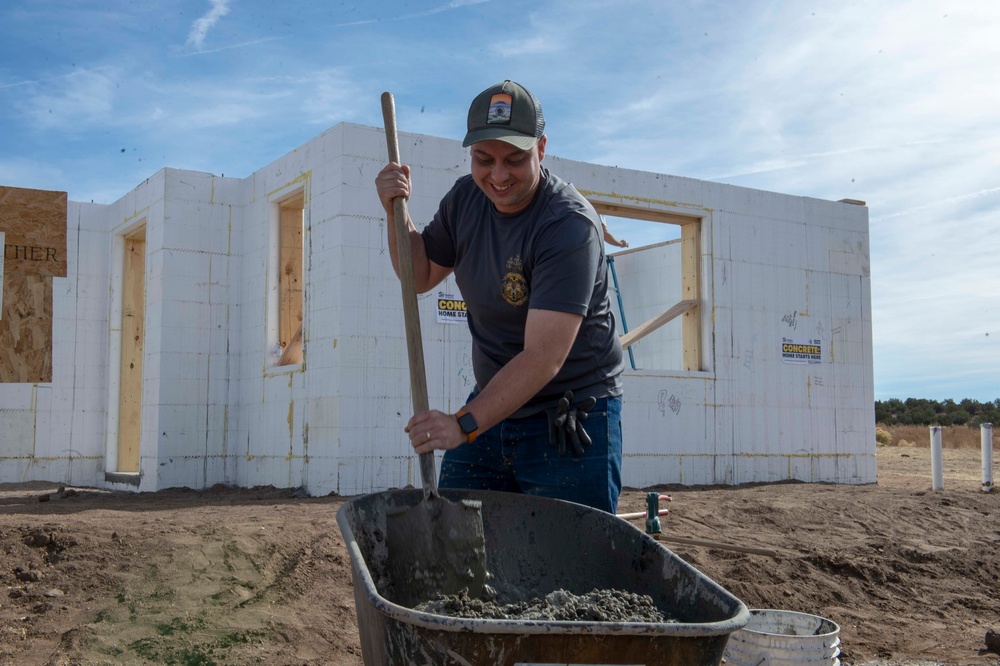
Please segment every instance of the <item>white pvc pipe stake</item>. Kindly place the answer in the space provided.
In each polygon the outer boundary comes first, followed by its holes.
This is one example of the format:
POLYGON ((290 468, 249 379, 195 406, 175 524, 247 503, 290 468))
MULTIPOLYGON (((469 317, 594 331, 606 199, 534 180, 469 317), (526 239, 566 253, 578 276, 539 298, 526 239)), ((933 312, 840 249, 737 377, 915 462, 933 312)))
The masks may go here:
POLYGON ((939 426, 930 426, 932 484, 933 491, 937 492, 943 489, 942 450, 942 428, 939 426))
POLYGON ((992 457, 993 450, 992 435, 993 427, 991 423, 983 423, 981 427, 982 474, 982 492, 992 492, 993 488, 992 469, 993 464, 992 457))

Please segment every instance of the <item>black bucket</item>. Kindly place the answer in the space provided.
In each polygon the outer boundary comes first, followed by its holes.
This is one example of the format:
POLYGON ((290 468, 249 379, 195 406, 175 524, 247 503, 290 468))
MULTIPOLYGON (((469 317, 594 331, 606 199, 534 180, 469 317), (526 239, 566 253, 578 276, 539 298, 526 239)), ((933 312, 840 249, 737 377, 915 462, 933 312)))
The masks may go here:
POLYGON ((599 587, 649 595, 659 610, 675 621, 664 623, 527 621, 465 619, 421 612, 397 604, 386 564, 385 516, 388 510, 413 506, 422 500, 422 490, 397 490, 357 497, 345 503, 336 516, 351 558, 359 630, 365 666, 416 664, 479 666, 513 666, 517 664, 621 664, 653 666, 720 665, 729 635, 748 623, 750 614, 744 603, 630 523, 608 513, 573 503, 526 495, 485 491, 440 491, 449 500, 472 499, 481 501, 488 567, 501 604, 525 601, 561 589, 581 596, 599 587))

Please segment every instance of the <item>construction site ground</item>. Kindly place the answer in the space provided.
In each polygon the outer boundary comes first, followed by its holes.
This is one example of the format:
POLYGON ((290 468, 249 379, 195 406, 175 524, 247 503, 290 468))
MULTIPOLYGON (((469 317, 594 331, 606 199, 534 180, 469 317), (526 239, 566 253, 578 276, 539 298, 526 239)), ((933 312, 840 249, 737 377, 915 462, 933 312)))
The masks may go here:
MULTIPOLYGON (((216 487, 202 491, 175 489, 151 493, 123 493, 37 482, 0 485, 0 665, 178 664, 183 666, 363 664, 356 622, 350 562, 334 516, 346 497, 311 498, 289 489, 216 487)), ((944 490, 932 492, 930 452, 926 445, 878 447, 878 484, 856 486, 789 482, 731 487, 657 487, 672 498, 662 524, 666 535, 776 551, 777 558, 722 549, 663 543, 753 608, 785 609, 819 615, 839 623, 843 664, 889 665, 946 664, 997 665, 1000 655, 987 649, 986 634, 1000 629, 1000 492, 982 493, 979 449, 946 449, 943 456, 944 490)), ((618 511, 644 511, 648 489, 627 489, 618 511)))

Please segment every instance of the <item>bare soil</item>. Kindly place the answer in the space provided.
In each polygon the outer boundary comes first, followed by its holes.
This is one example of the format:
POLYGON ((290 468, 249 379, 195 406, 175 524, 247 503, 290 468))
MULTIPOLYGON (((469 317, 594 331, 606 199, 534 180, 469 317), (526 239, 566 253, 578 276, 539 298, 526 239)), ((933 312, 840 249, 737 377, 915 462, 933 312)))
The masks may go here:
MULTIPOLYGON (((362 664, 355 615, 350 563, 334 516, 345 497, 307 498, 287 490, 215 488, 200 492, 182 489, 135 495, 37 483, 0 485, 0 665, 176 664, 181 666, 362 664)), ((797 483, 705 488, 659 488, 672 496, 671 515, 660 520, 667 535, 776 551, 777 558, 713 548, 663 543, 753 607, 787 609, 823 616, 840 624, 844 664, 998 665, 1000 655, 987 649, 987 631, 1000 631, 1000 492, 982 493, 979 449, 944 449, 944 491, 932 492, 928 447, 879 447, 879 483, 860 487, 797 483)), ((626 490, 619 511, 644 511, 646 490, 626 490)))

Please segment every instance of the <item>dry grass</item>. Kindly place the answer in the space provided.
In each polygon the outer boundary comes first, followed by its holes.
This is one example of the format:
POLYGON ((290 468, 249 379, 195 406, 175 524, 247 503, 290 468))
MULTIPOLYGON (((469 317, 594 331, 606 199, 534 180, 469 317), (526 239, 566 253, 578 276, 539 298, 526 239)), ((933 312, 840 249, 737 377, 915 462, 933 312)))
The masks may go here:
MULTIPOLYGON (((877 428, 887 431, 891 436, 890 446, 898 446, 924 448, 930 448, 930 428, 926 426, 908 425, 889 426, 884 424, 878 424, 877 428)), ((981 431, 979 427, 973 428, 965 426, 944 426, 942 430, 942 449, 981 449, 981 431)), ((993 443, 995 448, 997 445, 997 436, 994 432, 993 443)))

